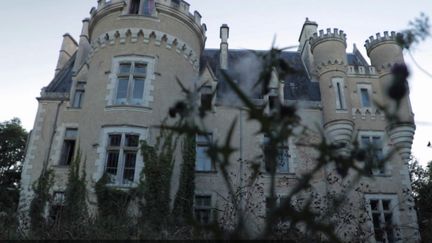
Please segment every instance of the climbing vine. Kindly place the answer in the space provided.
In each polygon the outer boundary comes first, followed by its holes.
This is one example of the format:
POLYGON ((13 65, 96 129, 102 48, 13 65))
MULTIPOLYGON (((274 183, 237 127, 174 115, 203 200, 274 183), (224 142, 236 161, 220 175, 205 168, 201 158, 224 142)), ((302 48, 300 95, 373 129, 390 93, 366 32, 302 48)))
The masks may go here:
POLYGON ((196 158, 195 149, 196 144, 194 135, 185 135, 182 148, 183 161, 179 181, 179 187, 175 199, 172 214, 175 219, 176 223, 181 225, 188 221, 192 220, 193 212, 193 203, 195 187, 195 156, 196 158))
POLYGON ((174 162, 174 153, 178 137, 174 140, 174 132, 162 129, 158 138, 154 146, 149 145, 146 141, 143 141, 141 145, 141 149, 145 163, 142 175, 141 186, 145 203, 141 205, 142 216, 142 221, 146 222, 151 228, 158 230, 167 225, 169 219, 170 203, 170 185, 174 162))
POLYGON ((30 220, 31 234, 36 238, 42 238, 47 226, 45 215, 45 210, 48 200, 49 202, 50 196, 49 191, 53 184, 53 171, 44 169, 41 173, 40 177, 37 179, 33 185, 34 196, 31 202, 30 207, 29 216, 30 214, 30 220))
POLYGON ((86 231, 85 225, 89 217, 88 213, 87 204, 86 177, 85 166, 85 161, 81 169, 81 154, 78 148, 77 155, 71 163, 69 169, 68 180, 66 185, 64 207, 62 211, 62 217, 64 230, 69 231, 69 235, 73 238, 79 237, 82 233, 86 231))

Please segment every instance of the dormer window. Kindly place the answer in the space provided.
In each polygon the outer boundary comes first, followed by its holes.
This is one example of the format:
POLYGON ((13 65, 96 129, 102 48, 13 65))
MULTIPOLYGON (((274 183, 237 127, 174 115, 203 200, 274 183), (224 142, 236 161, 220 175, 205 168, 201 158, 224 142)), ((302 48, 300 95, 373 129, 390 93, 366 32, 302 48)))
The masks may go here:
POLYGON ((136 15, 153 16, 155 8, 155 0, 130 0, 128 14, 136 15))

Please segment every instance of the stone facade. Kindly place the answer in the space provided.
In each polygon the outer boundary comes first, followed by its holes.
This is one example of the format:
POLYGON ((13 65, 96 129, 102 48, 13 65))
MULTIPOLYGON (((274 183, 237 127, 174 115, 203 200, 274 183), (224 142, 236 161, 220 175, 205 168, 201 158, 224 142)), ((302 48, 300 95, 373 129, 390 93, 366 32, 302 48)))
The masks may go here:
MULTIPOLYGON (((60 192, 64 190, 70 156, 76 152, 78 147, 86 159, 89 191, 106 170, 114 168, 115 186, 126 188, 136 186, 145 161, 139 153, 130 152, 135 138, 153 143, 159 133, 153 126, 161 123, 167 116, 169 108, 184 96, 175 79, 180 79, 190 88, 206 82, 207 94, 215 91, 218 83, 217 95, 211 101, 211 111, 205 122, 212 132, 212 139, 224 142, 228 125, 237 117, 236 129, 231 144, 238 148, 230 168, 239 182, 248 176, 250 163, 262 160, 262 148, 266 138, 257 134, 258 125, 248 120, 238 101, 223 93, 226 87, 220 74, 222 68, 237 78, 247 80, 240 87, 249 89, 254 76, 253 67, 258 61, 246 51, 228 49, 229 28, 225 24, 221 28, 221 50, 205 50, 206 29, 198 12, 189 13, 189 4, 181 0, 98 0, 98 6, 92 9, 90 18, 83 20, 82 32, 78 42, 66 33, 61 49, 54 80, 43 89, 38 99, 39 105, 24 164, 22 176, 21 210, 25 211, 32 196, 31 186, 46 164, 55 171, 55 183, 53 191, 60 192), (125 170, 134 172, 126 177, 125 170)), ((380 143, 383 154, 395 147, 400 151, 391 157, 391 162, 371 178, 363 178, 358 183, 358 191, 349 193, 357 211, 364 203, 366 212, 370 217, 391 215, 391 222, 399 227, 392 232, 400 242, 414 242, 418 239, 416 214, 405 193, 411 189, 407 166, 415 128, 408 96, 402 102, 402 123, 389 126, 382 112, 376 108, 373 101, 384 102, 388 100, 384 91, 391 79, 390 70, 395 63, 404 63, 402 51, 396 43, 394 32, 370 37, 365 46, 372 65, 368 64, 355 46, 352 54, 346 52, 346 34, 338 29, 317 30, 318 24, 307 19, 301 31, 298 51, 282 53, 282 58, 302 72, 285 80, 274 80, 270 87, 285 104, 297 103, 303 124, 312 131, 306 142, 317 142, 321 140, 317 127, 321 127, 330 141, 350 143, 366 141, 380 143)), ((312 149, 299 146, 294 138, 286 142, 285 163, 277 174, 276 193, 280 199, 288 194, 304 172, 311 169, 318 154, 312 149)), ((223 179, 217 168, 200 161, 196 172, 196 195, 209 199, 209 208, 224 210, 224 198, 228 195, 223 179)), ((263 167, 259 183, 264 189, 253 192, 248 200, 259 205, 257 213, 248 226, 251 232, 260 232, 266 209, 265 203, 270 179, 263 167)), ((313 182, 314 192, 323 195, 341 189, 332 182, 335 169, 327 166, 313 182)), ((362 227, 370 234, 364 241, 375 241, 373 220, 362 227)), ((177 155, 173 177, 178 179, 182 157, 177 155)), ((270 97, 257 95, 256 102, 264 104, 270 97)), ((177 188, 173 182, 173 197, 177 188)), ((342 226, 341 232, 350 231, 342 226)))

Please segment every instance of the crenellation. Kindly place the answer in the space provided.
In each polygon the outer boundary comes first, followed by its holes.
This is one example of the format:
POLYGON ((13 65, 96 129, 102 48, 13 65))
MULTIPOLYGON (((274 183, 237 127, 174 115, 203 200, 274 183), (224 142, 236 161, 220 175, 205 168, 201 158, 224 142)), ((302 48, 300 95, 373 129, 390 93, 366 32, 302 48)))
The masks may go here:
POLYGON ((334 28, 333 31, 331 28, 327 28, 325 32, 323 29, 322 29, 317 32, 319 33, 314 33, 310 40, 311 47, 313 48, 320 43, 329 40, 337 40, 341 42, 346 46, 346 35, 343 30, 339 30, 338 28, 334 28))
POLYGON ((368 52, 369 53, 371 49, 372 49, 378 45, 388 41, 397 43, 396 42, 397 32, 393 31, 390 32, 390 35, 388 30, 383 32, 384 35, 382 37, 381 33, 376 33, 375 38, 374 36, 370 36, 369 39, 366 40, 364 45, 368 52))

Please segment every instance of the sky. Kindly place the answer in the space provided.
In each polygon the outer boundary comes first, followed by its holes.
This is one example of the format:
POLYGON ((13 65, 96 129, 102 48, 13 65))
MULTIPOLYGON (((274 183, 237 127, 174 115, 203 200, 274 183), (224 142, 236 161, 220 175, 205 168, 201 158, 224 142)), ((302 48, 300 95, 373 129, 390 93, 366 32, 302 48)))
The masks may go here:
MULTIPOLYGON (((220 48, 219 27, 223 24, 229 24, 230 30, 229 47, 235 49, 269 49, 274 39, 277 47, 297 46, 300 32, 306 17, 318 23, 318 29, 335 28, 343 29, 347 36, 347 52, 351 52, 354 42, 368 61, 363 42, 377 32, 402 30, 408 27, 408 23, 423 12, 432 17, 432 0, 426 0, 348 0, 234 0, 189 0, 191 11, 198 10, 207 26, 207 39, 206 48, 220 48)), ((53 78, 63 34, 70 33, 75 39, 79 38, 83 19, 89 16, 90 9, 98 4, 96 0, 16 0, 3 2, 0 12, 0 122, 19 117, 27 131, 32 129, 37 109, 37 101, 41 88, 48 85, 53 78)), ((428 141, 432 141, 432 111, 431 107, 432 85, 432 78, 423 73, 414 63, 410 55, 406 54, 405 59, 411 72, 409 80, 411 91, 411 101, 415 116, 417 127, 413 148, 413 154, 423 165, 432 160, 432 149, 426 146, 428 141)), ((417 63, 423 68, 432 73, 432 37, 417 46, 411 53, 417 63)))

